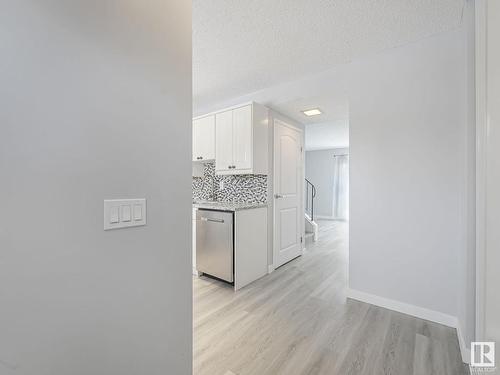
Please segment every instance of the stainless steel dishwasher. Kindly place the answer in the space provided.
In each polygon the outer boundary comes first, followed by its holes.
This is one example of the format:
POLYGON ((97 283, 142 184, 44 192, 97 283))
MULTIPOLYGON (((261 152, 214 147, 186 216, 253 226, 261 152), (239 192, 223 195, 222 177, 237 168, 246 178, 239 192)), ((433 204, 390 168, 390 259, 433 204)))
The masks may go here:
POLYGON ((197 271, 230 282, 234 282, 234 253, 233 249, 234 245, 233 236, 233 212, 198 209, 196 219, 196 265, 197 271))

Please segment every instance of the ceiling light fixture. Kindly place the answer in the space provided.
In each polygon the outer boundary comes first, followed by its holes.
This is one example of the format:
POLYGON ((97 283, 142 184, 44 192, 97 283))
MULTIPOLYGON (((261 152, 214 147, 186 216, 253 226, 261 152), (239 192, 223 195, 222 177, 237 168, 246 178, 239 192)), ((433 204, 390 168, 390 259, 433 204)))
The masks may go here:
POLYGON ((305 110, 301 111, 305 114, 304 115, 311 117, 309 116, 314 116, 322 114, 322 112, 317 108, 312 108, 314 109, 305 110))

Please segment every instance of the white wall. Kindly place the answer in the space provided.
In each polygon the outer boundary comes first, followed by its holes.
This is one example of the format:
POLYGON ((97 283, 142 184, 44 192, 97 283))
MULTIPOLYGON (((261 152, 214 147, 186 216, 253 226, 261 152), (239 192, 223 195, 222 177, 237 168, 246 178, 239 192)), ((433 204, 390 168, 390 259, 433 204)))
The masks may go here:
POLYGON ((458 259, 463 250, 460 234, 464 229, 461 215, 465 197, 463 184, 466 122, 466 61, 464 37, 460 29, 383 53, 352 64, 350 74, 350 208, 350 288, 457 317, 458 289, 458 259))
POLYGON ((310 151, 306 151, 305 174, 307 179, 315 185, 317 193, 314 203, 314 213, 315 217, 320 217, 333 218, 333 206, 335 161, 334 156, 335 155, 349 154, 349 148, 337 148, 337 149, 310 151))
POLYGON ((191 169, 191 4, 180 0, 110 1, 20 0, 4 2, 0 14, 0 44, 3 48, 0 63, 0 194, 3 198, 0 221, 0 375, 84 375, 191 374, 191 169), (148 198, 148 223, 146 227, 103 232, 103 198, 148 198))

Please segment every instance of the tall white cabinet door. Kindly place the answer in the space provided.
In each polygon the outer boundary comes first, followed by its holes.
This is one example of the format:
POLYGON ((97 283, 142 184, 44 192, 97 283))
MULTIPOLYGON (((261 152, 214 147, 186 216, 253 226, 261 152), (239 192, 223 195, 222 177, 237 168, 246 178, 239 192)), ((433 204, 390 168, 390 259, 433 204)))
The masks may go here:
POLYGON ((232 170, 233 162, 233 111, 228 111, 216 114, 216 120, 215 118, 216 128, 216 171, 225 171, 232 170))
POLYGON ((252 167, 253 137, 252 114, 252 105, 246 106, 233 110, 233 161, 234 169, 239 170, 251 169, 252 167))
POLYGON ((193 121, 193 161, 206 160, 211 160, 215 159, 215 116, 208 116, 193 121))

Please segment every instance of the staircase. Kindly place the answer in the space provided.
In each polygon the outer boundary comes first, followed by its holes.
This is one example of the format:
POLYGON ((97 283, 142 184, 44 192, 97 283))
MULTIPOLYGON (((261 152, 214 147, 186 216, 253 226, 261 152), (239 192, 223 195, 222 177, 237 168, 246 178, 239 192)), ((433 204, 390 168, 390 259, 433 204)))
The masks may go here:
POLYGON ((309 238, 312 238, 315 243, 318 239, 318 224, 314 220, 314 202, 316 195, 316 189, 314 185, 307 179, 305 179, 306 184, 305 215, 305 221, 306 243, 309 238))

